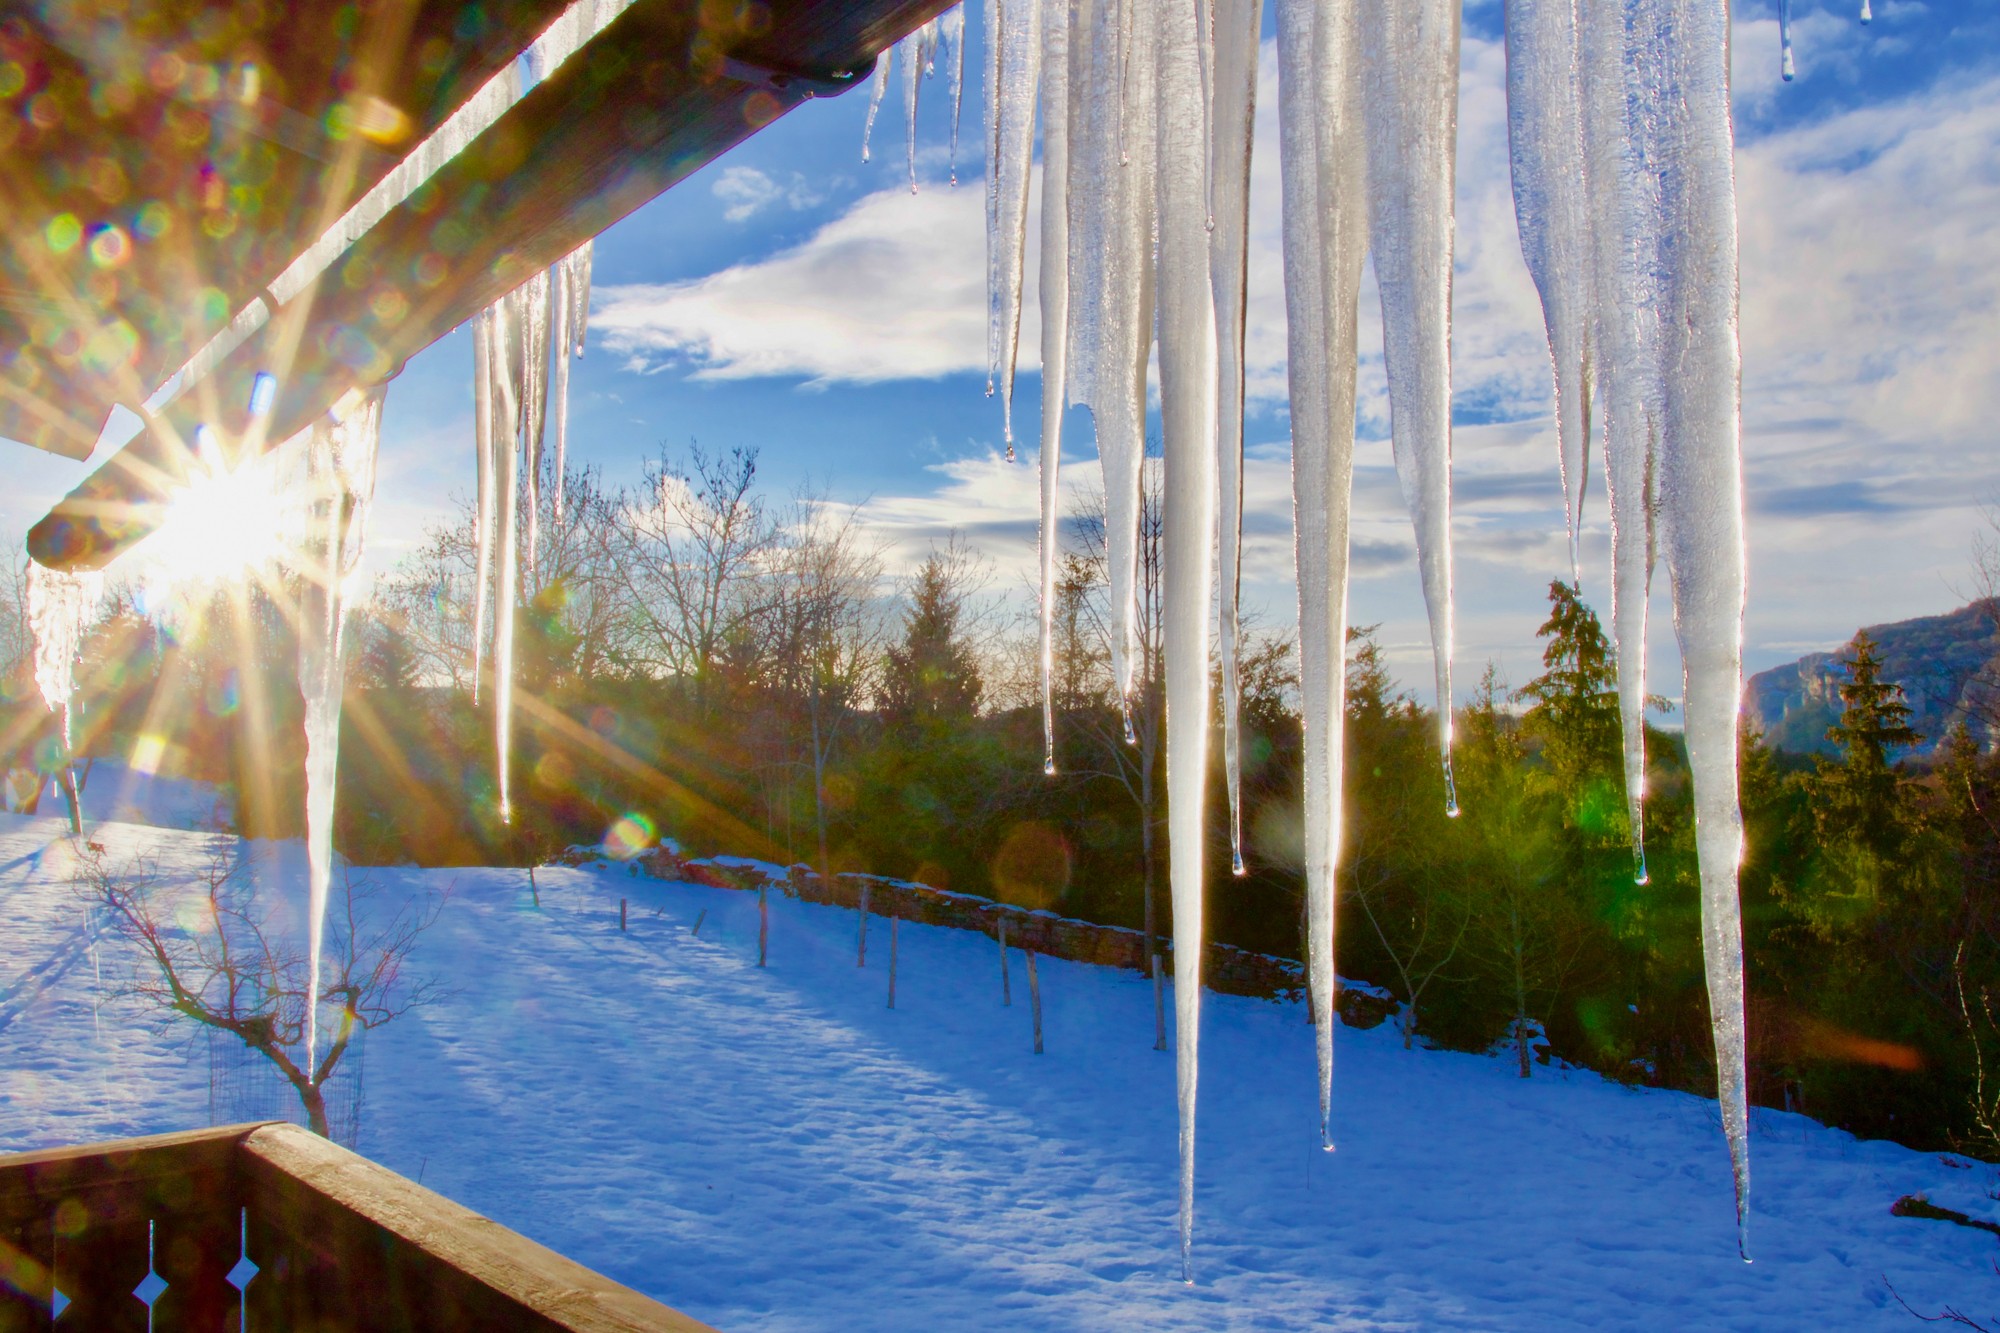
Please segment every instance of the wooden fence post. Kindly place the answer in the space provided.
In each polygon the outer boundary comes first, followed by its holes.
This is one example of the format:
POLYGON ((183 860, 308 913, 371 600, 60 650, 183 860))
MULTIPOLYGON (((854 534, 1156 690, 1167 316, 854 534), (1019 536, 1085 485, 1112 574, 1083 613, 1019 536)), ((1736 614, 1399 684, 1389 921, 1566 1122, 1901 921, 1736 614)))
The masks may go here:
POLYGON ((620 927, 621 933, 625 932, 627 928, 627 900, 621 897, 620 912, 620 927))
POLYGON ((1001 917, 998 922, 998 936, 1000 960, 1000 971, 1002 982, 1003 1007, 1011 1007, 1011 991, 1006 940, 1006 927, 1005 918, 1001 917))
POLYGON ((535 873, 535 866, 529 865, 528 872, 535 908, 539 909, 539 896, 535 873))
POLYGON ((767 884, 759 884, 759 952, 758 967, 765 967, 767 958, 768 928, 767 884))
POLYGON ((897 962, 898 958, 898 935, 899 917, 892 912, 889 919, 891 932, 887 1007, 893 1011, 895 1007, 897 962))
POLYGON ((705 919, 706 910, 704 907, 698 914, 697 919, 691 930, 691 935, 698 937, 699 931, 705 919))
POLYGON ((857 944, 857 968, 865 967, 867 926, 870 909, 870 882, 864 878, 860 886, 857 944))
POLYGON ((1033 1023, 1034 1053, 1038 1055, 1044 1053, 1040 996, 1035 951, 1026 950, 1026 963, 1030 992, 1033 1023))
POLYGON ((1156 1028, 1156 1041, 1154 1050, 1166 1051, 1166 1030, 1164 1020, 1164 992, 1161 959, 1158 952, 1154 952, 1151 957, 1151 965, 1155 1006, 1156 1028))

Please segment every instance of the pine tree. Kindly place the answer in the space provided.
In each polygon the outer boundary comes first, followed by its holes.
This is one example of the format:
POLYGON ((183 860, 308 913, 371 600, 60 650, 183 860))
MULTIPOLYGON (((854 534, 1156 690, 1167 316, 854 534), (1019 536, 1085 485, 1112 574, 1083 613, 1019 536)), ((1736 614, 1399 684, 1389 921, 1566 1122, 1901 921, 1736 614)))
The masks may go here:
POLYGON ((1539 744, 1541 758, 1551 785, 1562 797, 1566 822, 1606 834, 1623 829, 1622 801, 1618 799, 1621 739, 1615 667, 1612 651, 1596 613, 1581 599, 1578 589, 1557 579, 1549 584, 1550 615, 1536 633, 1545 640, 1544 672, 1512 695, 1514 699, 1532 704, 1522 719, 1523 735, 1539 744))
POLYGON ((902 643, 887 650, 882 693, 883 713, 893 721, 905 723, 963 722, 975 716, 984 687, 975 652, 966 637, 964 621, 969 593, 966 562, 956 545, 945 551, 933 551, 919 569, 911 587, 902 643))
POLYGON ((1891 752, 1918 745, 1924 738, 1908 725, 1910 712, 1899 686, 1881 679, 1881 663, 1875 642, 1863 631, 1853 640, 1854 658, 1844 663, 1850 678, 1839 687, 1844 710, 1840 722, 1827 730, 1827 738, 1843 747, 1839 763, 1822 762, 1815 784, 1821 834, 1858 844, 1876 859, 1895 858, 1909 830, 1903 777, 1892 763, 1891 752))

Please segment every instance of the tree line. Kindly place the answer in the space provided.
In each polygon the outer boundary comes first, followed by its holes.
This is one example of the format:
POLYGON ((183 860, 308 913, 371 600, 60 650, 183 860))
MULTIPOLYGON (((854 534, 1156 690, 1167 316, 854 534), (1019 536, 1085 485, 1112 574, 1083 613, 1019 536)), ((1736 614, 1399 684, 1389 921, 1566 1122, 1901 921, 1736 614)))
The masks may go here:
MULTIPOLYGON (((475 535, 468 511, 440 524, 378 588, 353 637, 341 756, 338 844, 357 863, 530 864, 619 826, 673 838, 686 848, 890 875, 1144 930, 1167 949, 1158 479, 1149 473, 1142 519, 1135 686, 1122 712, 1111 677, 1102 508, 1085 496, 1066 523, 1052 618, 1056 772, 1045 775, 1035 627, 1006 617, 980 558, 948 540, 899 581, 854 514, 810 493, 775 503, 759 489, 754 451, 660 454, 629 489, 584 468, 543 486, 537 549, 521 558, 514 823, 497 822, 490 717, 472 698, 492 655, 473 653, 475 535)), ((1351 634, 1347 687, 1347 764, 1337 952, 1342 974, 1393 991, 1404 1042, 1496 1052, 1527 1078, 1562 1060, 1632 1083, 1714 1092, 1689 775, 1678 732, 1648 727, 1645 879, 1635 875, 1611 652, 1597 615, 1567 583, 1553 582, 1541 672, 1515 690, 1490 667, 1455 722, 1460 818, 1447 818, 1432 715, 1399 686, 1368 629, 1351 634)), ((1748 837, 1742 874, 1754 1100, 1883 1137, 2000 1157, 2000 820, 2000 762, 1959 731, 1923 752, 1865 637, 1851 649, 1835 758, 1791 756, 1745 734, 1741 772, 1748 837)), ((229 783, 242 833, 296 834, 301 762, 289 589, 282 582, 223 596, 166 627, 124 597, 85 644, 81 752, 114 756, 149 735, 167 770, 229 783)), ((1252 631, 1244 645, 1243 791, 1247 873, 1233 876, 1218 744, 1207 847, 1212 938, 1296 959, 1304 935, 1297 674, 1288 637, 1252 631)))

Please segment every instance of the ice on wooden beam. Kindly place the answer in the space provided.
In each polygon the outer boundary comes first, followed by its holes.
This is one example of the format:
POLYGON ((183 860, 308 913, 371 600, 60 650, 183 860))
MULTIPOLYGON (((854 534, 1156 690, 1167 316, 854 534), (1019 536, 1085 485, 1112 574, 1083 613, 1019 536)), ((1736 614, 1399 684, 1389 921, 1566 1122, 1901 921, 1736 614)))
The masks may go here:
POLYGON ((1210 251, 1218 349, 1219 649, 1223 711, 1223 747, 1233 873, 1245 874, 1241 819, 1240 623, 1244 403, 1249 191, 1262 0, 1211 0, 1213 18, 1209 192, 1212 226, 1210 251))
POLYGON ((1312 0, 1277 0, 1283 237, 1299 608, 1304 797, 1303 852, 1306 879, 1308 992, 1314 1012, 1321 1141, 1330 1150, 1336 869, 1341 838, 1346 626, 1358 308, 1361 267, 1367 246, 1357 18, 1351 6, 1325 7, 1312 0))
POLYGON ((1040 653, 1044 732, 1044 773, 1052 776, 1056 770, 1053 685, 1053 620, 1056 593, 1055 574, 1060 537, 1058 522, 1059 480, 1068 352, 1068 147, 1070 6, 1060 3, 1047 5, 1043 14, 1042 83, 1040 98, 1043 129, 1042 207, 1040 217, 1041 400, 1040 477, 1040 653))
POLYGON ((307 480, 312 506, 302 557, 298 668, 306 741, 306 844, 308 868, 308 971, 312 983, 306 1006, 308 1068, 316 1061, 318 1001, 326 906, 330 889, 338 748, 344 680, 345 584, 362 560, 374 487, 384 388, 350 395, 335 406, 335 413, 314 424, 307 447, 307 480))
POLYGON ((1540 296, 1553 364, 1558 443, 1572 582, 1580 579, 1579 543, 1592 427, 1592 263, 1581 117, 1578 0, 1508 0, 1506 19, 1509 148, 1515 209, 1524 260, 1540 296))
POLYGON ((1011 412, 1023 295, 1027 219, 1037 91, 1042 55, 1042 0, 993 0, 994 32, 988 44, 987 76, 988 114, 987 238, 989 395, 998 381, 1003 411, 1003 433, 1009 460, 1014 456, 1014 438, 1011 412))
POLYGON ((102 596, 104 578, 100 571, 74 572, 51 570, 32 560, 26 563, 26 594, 28 623, 34 649, 33 668, 38 690, 49 710, 60 713, 63 751, 66 763, 71 746, 71 711, 74 692, 74 666, 84 634, 94 618, 102 596))
POLYGON ((1160 388, 1166 476, 1162 523, 1162 603, 1166 738, 1180 1166, 1180 1219, 1183 1278, 1191 1281, 1205 845, 1204 816, 1209 724, 1208 617, 1213 585, 1217 464, 1217 332, 1206 191, 1210 152, 1209 116, 1202 75, 1210 62, 1205 29, 1192 5, 1166 4, 1141 20, 1142 27, 1157 23, 1157 204, 1160 388))
POLYGON ((1450 509, 1451 422, 1450 329, 1454 172, 1459 64, 1458 0, 1406 0, 1397 4, 1361 5, 1361 68, 1366 130, 1371 242, 1381 301, 1394 456, 1411 516, 1435 659, 1436 701, 1448 812, 1457 813, 1450 758, 1452 719, 1452 603, 1450 509))

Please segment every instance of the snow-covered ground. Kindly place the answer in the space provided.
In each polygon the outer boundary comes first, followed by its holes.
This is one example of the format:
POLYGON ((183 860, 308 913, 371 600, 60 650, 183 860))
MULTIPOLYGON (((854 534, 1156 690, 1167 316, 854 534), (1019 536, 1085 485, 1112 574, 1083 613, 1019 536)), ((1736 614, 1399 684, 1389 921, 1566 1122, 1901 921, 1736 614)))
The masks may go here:
MULTIPOLYGON (((1317 1151, 1310 1035, 1298 1006, 1206 997, 1195 1286, 1177 1280, 1173 1061, 1151 1049, 1151 987, 1131 974, 1045 959, 1041 965, 1047 1054, 1032 1055, 1025 975, 1013 956, 1013 1008, 1002 1008, 994 941, 944 929, 902 927, 895 1010, 885 1007, 890 932, 875 920, 866 971, 855 969, 853 913, 771 897, 770 967, 757 968, 755 895, 638 879, 612 868, 539 871, 539 910, 520 870, 375 871, 392 891, 453 886, 454 896, 415 962, 456 992, 369 1037, 361 1151, 585 1263, 725 1329, 1474 1328, 1912 1328, 1888 1283, 1921 1309, 2000 1313, 1993 1235, 1888 1213, 1903 1193, 1990 1214, 1993 1172, 1760 1112, 1754 1146, 1753 1266, 1737 1259, 1726 1157, 1713 1103, 1555 1070, 1523 1083, 1505 1059, 1401 1049, 1390 1027, 1338 1033, 1337 1154, 1317 1151)), ((116 1001, 100 1008, 59 819, 0 818, 0 1150, 166 1130, 206 1122, 207 1065, 116 1001)), ((201 863, 202 835, 112 824, 92 830, 116 861, 148 848, 168 868, 201 863)), ((280 871, 300 857, 269 848, 280 871)))

